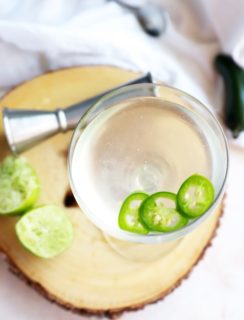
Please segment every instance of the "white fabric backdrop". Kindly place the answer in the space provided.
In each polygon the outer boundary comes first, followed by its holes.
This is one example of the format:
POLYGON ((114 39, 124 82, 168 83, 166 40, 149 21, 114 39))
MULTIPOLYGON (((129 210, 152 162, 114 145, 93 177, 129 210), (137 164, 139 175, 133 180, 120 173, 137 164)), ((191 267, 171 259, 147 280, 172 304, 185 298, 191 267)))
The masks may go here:
POLYGON ((121 9, 116 3, 99 0, 44 0, 40 1, 36 0, 0 0, 0 90, 3 92, 22 81, 51 69, 82 64, 95 64, 102 63, 115 65, 131 69, 144 71, 151 70, 155 77, 194 95, 209 105, 220 108, 220 90, 216 90, 217 80, 212 65, 212 60, 216 53, 222 50, 232 53, 238 61, 244 65, 244 2, 240 0, 219 0, 161 0, 157 1, 169 14, 167 32, 159 39, 151 38, 143 32, 134 16, 126 10, 121 9))

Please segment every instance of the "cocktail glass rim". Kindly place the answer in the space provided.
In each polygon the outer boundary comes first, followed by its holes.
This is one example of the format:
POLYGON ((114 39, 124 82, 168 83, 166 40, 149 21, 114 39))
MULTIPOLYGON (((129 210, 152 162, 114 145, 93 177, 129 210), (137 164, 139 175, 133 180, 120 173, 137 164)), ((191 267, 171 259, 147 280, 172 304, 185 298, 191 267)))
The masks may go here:
MULTIPOLYGON (((72 136, 68 154, 68 174, 71 188, 79 206, 93 223, 100 229, 111 236, 126 241, 144 243, 160 243, 175 240, 184 236, 195 229, 198 226, 211 214, 218 205, 224 193, 229 167, 229 156, 227 140, 222 127, 215 115, 210 110, 210 109, 197 99, 191 95, 179 89, 162 84, 155 83, 149 84, 136 84, 117 89, 105 95, 87 110, 81 117, 74 131, 72 136), (224 175, 221 186, 218 191, 212 204, 204 214, 187 225, 178 230, 167 233, 150 233, 146 235, 132 233, 121 230, 120 234, 111 230, 106 229, 106 223, 104 224, 101 220, 97 220, 94 215, 91 214, 80 197, 72 177, 72 161, 75 147, 77 140, 77 136, 80 136, 81 127, 82 129, 93 120, 101 111, 87 123, 85 122, 90 115, 106 101, 119 95, 133 90, 139 89, 141 88, 145 88, 154 92, 159 88, 162 90, 168 90, 172 93, 177 94, 181 97, 185 97, 198 105, 213 121, 223 141, 226 160, 225 174, 224 175)), ((117 107, 113 103, 110 107, 117 107)), ((166 99, 165 101, 170 101, 166 99)))

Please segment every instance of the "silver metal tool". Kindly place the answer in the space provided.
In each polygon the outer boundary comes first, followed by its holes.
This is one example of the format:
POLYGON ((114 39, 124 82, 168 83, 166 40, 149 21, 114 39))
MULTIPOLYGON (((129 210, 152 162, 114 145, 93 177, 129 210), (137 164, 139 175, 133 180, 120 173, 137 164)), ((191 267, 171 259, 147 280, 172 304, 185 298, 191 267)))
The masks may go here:
POLYGON ((10 149, 14 154, 18 154, 32 147, 38 143, 54 135, 59 132, 65 132, 69 130, 74 129, 84 112, 99 100, 104 95, 114 90, 128 85, 142 83, 151 83, 153 82, 151 74, 148 73, 143 76, 106 91, 79 103, 63 109, 59 108, 53 111, 39 110, 11 109, 6 107, 3 111, 3 120, 5 133, 10 149))

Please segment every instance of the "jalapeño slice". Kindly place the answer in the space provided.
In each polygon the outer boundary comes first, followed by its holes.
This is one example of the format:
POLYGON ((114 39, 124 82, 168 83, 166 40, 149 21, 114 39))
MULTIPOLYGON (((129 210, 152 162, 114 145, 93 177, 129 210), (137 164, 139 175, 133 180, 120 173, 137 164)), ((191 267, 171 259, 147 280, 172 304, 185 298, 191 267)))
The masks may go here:
POLYGON ((168 192, 159 192, 152 195, 145 199, 140 208, 139 212, 140 220, 145 227, 151 231, 164 232, 169 232, 177 230, 181 228, 187 224, 188 219, 180 214, 176 207, 176 195, 172 193, 168 192))
POLYGON ((177 207, 181 212, 189 217, 194 218, 198 217, 204 214, 213 202, 214 198, 214 188, 211 182, 206 177, 196 174, 194 174, 187 179, 181 186, 178 192, 177 197, 177 207))
POLYGON ((139 220, 139 208, 141 204, 148 196, 147 194, 140 192, 136 192, 138 193, 133 193, 127 197, 123 203, 119 214, 118 223, 120 228, 126 231, 132 232, 140 234, 147 234, 148 232, 147 228, 145 228, 139 220))

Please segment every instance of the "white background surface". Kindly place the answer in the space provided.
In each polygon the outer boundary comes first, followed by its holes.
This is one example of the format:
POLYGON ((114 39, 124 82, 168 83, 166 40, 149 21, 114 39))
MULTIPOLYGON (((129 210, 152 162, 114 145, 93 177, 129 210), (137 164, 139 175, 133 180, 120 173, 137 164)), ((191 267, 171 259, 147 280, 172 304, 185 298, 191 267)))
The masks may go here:
MULTIPOLYGON (((112 3, 106 3, 102 0, 75 0, 71 1, 61 0, 44 1, 28 0, 0 0, 0 94, 5 92, 18 83, 51 69, 82 64, 105 63, 142 71, 151 70, 157 78, 192 94, 204 102, 218 114, 222 105, 222 88, 218 77, 213 68, 212 61, 217 52, 224 50, 232 54, 240 64, 244 63, 242 46, 244 27, 244 0, 183 0, 157 0, 169 12, 168 28, 166 34, 159 39, 153 39, 144 34, 133 16, 112 3)), ((244 288, 244 211, 243 207, 244 191, 244 150, 231 145, 230 162, 230 170, 225 212, 212 247, 208 249, 204 258, 194 270, 189 278, 175 291, 163 301, 147 307, 142 311, 124 314, 121 319, 130 320, 160 320, 164 319, 177 320, 244 320, 243 292, 244 288)), ((86 318, 72 314, 47 301, 7 271, 7 265, 1 256, 0 261, 0 320, 77 320, 86 318)))

